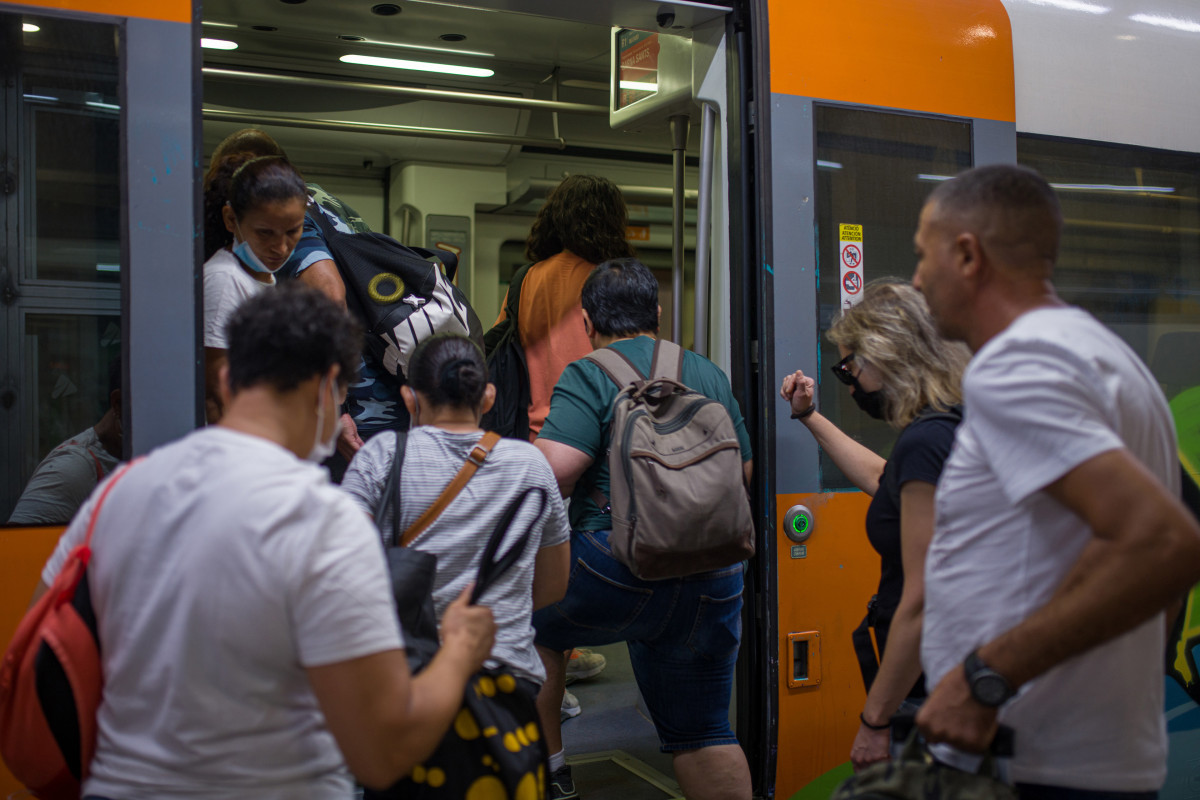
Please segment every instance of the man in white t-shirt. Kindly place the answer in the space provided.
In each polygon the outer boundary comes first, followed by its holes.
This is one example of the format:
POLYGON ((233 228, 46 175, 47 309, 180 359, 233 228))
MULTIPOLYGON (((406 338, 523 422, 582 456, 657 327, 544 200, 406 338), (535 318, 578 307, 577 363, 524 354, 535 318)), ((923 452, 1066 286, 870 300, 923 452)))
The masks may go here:
POLYGON ((1164 611, 1200 579, 1200 528, 1178 500, 1180 474, 1172 418, 1154 376, 1124 343, 1086 312, 1063 304, 1050 284, 1063 221, 1054 191, 1035 171, 1001 164, 971 170, 937 187, 924 207, 915 240, 919 262, 914 277, 945 337, 965 341, 975 354, 964 378, 965 417, 937 487, 935 532, 927 555, 922 663, 932 691, 916 720, 928 739, 977 753, 986 749, 1000 721, 1016 730, 1011 774, 1023 798, 1154 797, 1165 777, 1166 737, 1163 709, 1164 611))
POLYGON ((98 625, 105 683, 98 718, 98 743, 83 796, 119 798, 353 798, 355 777, 368 786, 385 788, 433 752, 459 710, 466 682, 489 653, 495 632, 490 610, 459 597, 442 618, 440 653, 417 678, 409 673, 378 535, 364 514, 309 460, 325 458, 337 435, 339 407, 359 359, 361 338, 349 317, 316 290, 295 286, 255 296, 238 308, 229 325, 229 350, 221 381, 226 411, 221 422, 160 448, 111 478, 114 482, 97 514, 98 490, 76 516, 42 573, 42 593, 97 513, 88 578, 98 625))

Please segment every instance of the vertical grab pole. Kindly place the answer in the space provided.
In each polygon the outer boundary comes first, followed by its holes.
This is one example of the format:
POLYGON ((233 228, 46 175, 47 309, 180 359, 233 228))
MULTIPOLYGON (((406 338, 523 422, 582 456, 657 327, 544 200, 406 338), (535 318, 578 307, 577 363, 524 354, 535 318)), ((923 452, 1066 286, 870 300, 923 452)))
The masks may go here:
POLYGON ((717 110, 711 103, 704 102, 702 107, 699 186, 695 260, 694 335, 693 352, 708 357, 708 326, 710 275, 710 233, 712 209, 712 183, 714 159, 714 139, 717 110))
POLYGON ((684 224, 684 172, 686 161, 686 148, 689 130, 689 119, 687 115, 672 115, 669 120, 672 139, 673 161, 673 203, 672 251, 673 255, 672 280, 672 338, 677 344, 682 344, 682 322, 684 275, 684 242, 683 238, 684 224))

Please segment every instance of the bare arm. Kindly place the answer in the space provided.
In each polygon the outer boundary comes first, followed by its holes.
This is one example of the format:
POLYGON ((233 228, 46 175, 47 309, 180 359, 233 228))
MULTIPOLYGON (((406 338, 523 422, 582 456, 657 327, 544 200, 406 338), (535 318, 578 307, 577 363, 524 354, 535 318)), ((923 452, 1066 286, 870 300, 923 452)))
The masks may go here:
MULTIPOLYGON (((1107 451, 1081 464, 1044 490, 1082 519, 1095 534, 1047 604, 1018 625, 978 650, 982 660, 1017 687, 1068 659, 1128 631, 1164 610, 1200 579, 1200 527, 1186 509, 1127 450, 1107 451)), ((953 668, 937 686, 917 718, 927 736, 976 751, 982 750, 994 735, 996 712, 971 701, 963 671, 953 668)))
POLYGON ((570 566, 570 541, 559 544, 541 548, 536 556, 534 577, 532 586, 534 611, 557 602, 563 598, 567 589, 570 566))
POLYGON ((743 462, 743 476, 745 485, 749 487, 752 481, 753 475, 753 460, 751 459, 743 462))
MULTIPOLYGON (((814 411, 801 421, 815 437, 819 445, 833 460, 838 467, 860 490, 873 497, 878 488, 885 460, 843 432, 819 412, 814 411)), ((790 403, 793 413, 800 414, 813 404, 815 381, 800 371, 784 377, 780 392, 781 396, 790 403)))
POLYGON ((43 580, 39 580, 29 604, 29 608, 32 608, 49 589, 49 587, 43 580))
POLYGON ((495 628, 489 608, 466 605, 470 587, 448 608, 441 622, 442 644, 436 656, 417 678, 411 677, 403 650, 394 650, 307 670, 308 677, 329 727, 350 769, 365 786, 382 789, 389 786, 434 752, 461 707, 465 685, 482 664, 491 649, 495 628))
POLYGON ((205 347, 205 381, 206 419, 209 424, 216 424, 224 414, 224 405, 220 390, 220 374, 227 361, 227 350, 220 348, 205 347))
POLYGON ((334 261, 327 259, 323 259, 312 264, 299 273, 298 278, 302 283, 319 290, 346 310, 346 292, 344 283, 334 261))
POLYGON ((571 446, 558 442, 539 438, 533 442, 545 457, 550 465, 563 497, 569 497, 578 481, 594 460, 591 456, 571 446))
MULTIPOLYGON (((897 710, 921 673, 919 650, 924 600, 924 564, 934 525, 934 485, 920 481, 909 481, 901 489, 901 541, 904 582, 900 601, 891 623, 884 657, 863 709, 863 718, 873 725, 884 725, 897 710)), ((888 759, 889 732, 872 730, 863 724, 860 729, 851 752, 851 759, 856 769, 874 762, 888 759)))

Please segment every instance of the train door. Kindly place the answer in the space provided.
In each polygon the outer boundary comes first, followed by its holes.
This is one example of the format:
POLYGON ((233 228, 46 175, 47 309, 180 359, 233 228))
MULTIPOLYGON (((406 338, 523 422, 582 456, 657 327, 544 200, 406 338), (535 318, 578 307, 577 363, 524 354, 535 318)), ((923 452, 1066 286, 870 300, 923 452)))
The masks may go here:
POLYGON ((124 453, 140 452, 194 426, 196 415, 190 330, 172 336, 179 308, 190 318, 193 304, 190 232, 192 228, 191 62, 185 57, 169 70, 142 66, 156 58, 165 41, 178 42, 177 52, 190 53, 190 2, 145 9, 150 19, 113 15, 120 3, 70 3, 65 13, 49 2, 21 11, 0 3, 0 64, 4 72, 0 142, 0 354, 0 457, 6 465, 0 480, 0 524, 8 519, 24 483, 39 461, 57 444, 90 428, 109 410, 109 368, 122 354, 133 369, 114 375, 117 383, 134 375, 135 391, 125 391, 125 432, 132 436, 136 427, 143 439, 126 441, 124 453), (171 291, 163 298, 136 302, 130 291, 151 290, 157 285, 171 291), (143 352, 147 358, 167 358, 166 373, 156 364, 152 389, 150 365, 137 359, 143 352), (151 108, 179 114, 171 119, 140 113, 151 108))
POLYGON ((839 358, 823 334, 840 311, 859 300, 865 282, 889 276, 910 280, 914 264, 912 240, 920 207, 934 183, 974 164, 1016 160, 1011 33, 1000 0, 964 3, 934 0, 902 5, 879 0, 829 5, 772 0, 759 6, 755 29, 759 136, 757 200, 764 244, 757 273, 748 284, 762 299, 758 392, 765 402, 762 449, 767 452, 767 551, 759 569, 766 606, 762 642, 770 657, 771 713, 777 749, 766 779, 774 786, 766 795, 784 798, 824 798, 849 771, 849 755, 865 693, 850 634, 862 619, 879 578, 879 560, 863 534, 868 497, 855 489, 777 395, 783 376, 800 369, 817 380, 819 410, 857 440, 886 457, 896 432, 864 416, 828 370, 839 358))

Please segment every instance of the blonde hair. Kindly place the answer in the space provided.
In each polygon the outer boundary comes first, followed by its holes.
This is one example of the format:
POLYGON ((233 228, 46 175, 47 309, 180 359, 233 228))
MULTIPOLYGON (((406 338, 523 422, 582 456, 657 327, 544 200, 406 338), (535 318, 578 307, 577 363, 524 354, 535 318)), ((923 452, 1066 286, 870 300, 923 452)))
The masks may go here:
POLYGON ((893 279, 880 279, 865 286, 862 302, 848 310, 831 326, 827 338, 874 367, 882 379, 886 419, 895 428, 905 428, 926 406, 941 412, 962 401, 961 378, 970 355, 965 345, 943 339, 938 333, 923 296, 909 284, 893 279))

